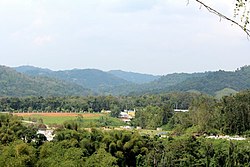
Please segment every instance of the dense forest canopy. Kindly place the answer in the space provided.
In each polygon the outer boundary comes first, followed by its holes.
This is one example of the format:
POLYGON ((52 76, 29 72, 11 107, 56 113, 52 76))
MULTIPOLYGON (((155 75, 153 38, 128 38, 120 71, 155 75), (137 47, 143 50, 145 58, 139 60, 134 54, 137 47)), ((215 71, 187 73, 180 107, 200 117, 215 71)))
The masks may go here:
MULTIPOLYGON (((175 127, 168 138, 161 138, 157 136, 142 135, 136 131, 125 131, 119 130, 105 131, 96 129, 86 130, 80 127, 76 128, 76 122, 69 122, 59 129, 56 130, 54 139, 50 142, 46 141, 46 137, 36 134, 36 127, 29 126, 29 127, 22 125, 21 118, 8 114, 0 114, 0 166, 11 166, 15 167, 24 166, 37 166, 41 167, 68 166, 76 167, 77 166, 102 167, 119 166, 124 167, 129 166, 135 166, 139 167, 148 166, 223 166, 249 166, 250 159, 249 140, 237 141, 210 139, 203 137, 197 137, 193 132, 197 133, 206 132, 215 132, 221 130, 221 132, 233 134, 237 133, 241 134, 250 130, 249 123, 250 113, 249 109, 250 101, 250 91, 245 91, 233 96, 224 97, 221 101, 217 101, 213 98, 209 96, 195 96, 190 105, 190 112, 184 113, 176 113, 172 116, 169 116, 170 120, 159 120, 164 117, 164 112, 167 108, 156 103, 157 101, 157 96, 143 97, 146 100, 141 104, 142 109, 137 116, 136 119, 144 118, 147 123, 145 128, 153 128, 152 122, 156 121, 158 125, 166 123, 175 127), (187 131, 184 135, 178 136, 186 130, 187 131), (154 113, 154 117, 149 116, 154 113), (142 106, 146 103, 146 107, 142 106)), ((11 98, 7 98, 8 103, 17 99, 11 98)), ((159 100, 168 96, 159 96, 159 100)), ((53 98, 45 99, 50 102, 53 98)), ((32 101, 32 98, 28 100, 32 101)))
POLYGON ((176 104, 180 109, 187 109, 195 97, 199 96, 199 94, 191 93, 165 93, 167 94, 153 95, 131 96, 88 96, 84 97, 80 96, 56 97, 41 97, 43 96, 36 97, 36 96, 17 98, 19 97, 4 97, 0 98, 0 111, 26 112, 36 111, 59 112, 100 112, 103 110, 111 110, 116 107, 118 107, 120 111, 125 110, 130 110, 137 109, 145 107, 149 105, 161 107, 168 106, 173 110, 176 104))
POLYGON ((128 110, 136 110, 135 118, 132 120, 131 125, 136 126, 140 126, 147 129, 155 129, 159 127, 163 127, 172 129, 177 128, 186 129, 193 128, 200 133, 214 133, 237 134, 245 134, 249 133, 250 127, 250 91, 244 91, 234 95, 226 96, 219 100, 211 96, 192 93, 173 93, 157 95, 129 96, 122 96, 118 97, 112 96, 100 96, 78 97, 51 97, 47 98, 41 97, 34 97, 18 98, 8 97, 0 98, 0 111, 5 112, 87 112, 100 112, 103 110, 110 110, 112 116, 117 117, 121 111, 128 110), (175 113, 174 111, 177 107, 180 109, 189 109, 189 112, 185 113, 175 113))

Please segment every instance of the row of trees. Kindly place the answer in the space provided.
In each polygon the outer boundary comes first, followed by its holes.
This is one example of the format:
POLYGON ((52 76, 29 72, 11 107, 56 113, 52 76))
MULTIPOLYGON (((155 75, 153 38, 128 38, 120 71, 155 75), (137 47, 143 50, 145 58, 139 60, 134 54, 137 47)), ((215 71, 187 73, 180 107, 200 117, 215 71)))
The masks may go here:
POLYGON ((113 96, 99 96, 77 97, 46 97, 48 98, 41 97, 26 97, 22 98, 12 97, 4 97, 0 98, 0 111, 14 111, 12 112, 19 111, 24 112, 41 111, 54 112, 58 111, 67 112, 80 112, 84 111, 91 112, 101 112, 101 110, 122 110, 127 109, 142 108, 150 105, 159 107, 163 108, 167 105, 173 108, 177 104, 181 108, 188 108, 192 100, 199 95, 188 93, 168 93, 170 94, 154 95, 132 96, 121 96, 117 97, 113 96))
POLYGON ((169 119, 171 118, 173 114, 173 110, 168 106, 167 105, 163 108, 156 106, 148 106, 142 109, 137 110, 135 117, 135 118, 132 122, 133 125, 143 127, 141 128, 148 129, 155 129, 164 125, 168 123, 169 119))
POLYGON ((125 96, 116 97, 112 96, 72 97, 52 97, 48 98, 38 97, 14 98, 0 98, 0 111, 14 111, 32 112, 36 111, 59 112, 69 112, 67 111, 78 112, 86 111, 93 112, 99 112, 102 110, 111 110, 111 116, 117 117, 122 110, 127 109, 136 109, 135 119, 132 121, 132 125, 137 126, 141 126, 142 128, 153 129, 166 125, 171 129, 176 127, 183 130, 194 127, 198 132, 205 133, 215 133, 240 134, 249 133, 250 127, 250 91, 244 91, 233 96, 226 96, 220 100, 217 100, 210 96, 187 93, 176 93, 156 95, 132 96, 131 97, 125 96), (185 109, 189 108, 189 112, 185 113, 174 113, 173 110, 176 105, 180 108, 185 109))
POLYGON ((216 101, 216 100, 210 97, 202 96, 194 100, 189 109, 190 111, 186 113, 177 113, 173 116, 169 122, 169 127, 177 127, 184 130, 189 128, 193 128, 202 133, 213 133, 236 134, 244 134, 248 135, 250 131, 250 91, 244 91, 232 96, 227 96, 223 97, 220 101, 216 101))

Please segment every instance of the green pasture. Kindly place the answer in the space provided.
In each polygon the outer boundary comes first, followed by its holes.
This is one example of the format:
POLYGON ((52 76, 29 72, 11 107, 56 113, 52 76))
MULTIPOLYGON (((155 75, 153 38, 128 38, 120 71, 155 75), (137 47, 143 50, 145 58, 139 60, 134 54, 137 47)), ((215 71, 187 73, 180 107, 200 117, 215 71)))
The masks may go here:
MULTIPOLYGON (((44 124, 49 124, 47 125, 54 124, 63 124, 65 121, 76 120, 77 116, 45 116, 37 114, 35 114, 31 116, 22 116, 24 120, 28 121, 32 121, 37 120, 38 123, 40 118, 41 119, 42 119, 44 124)), ((84 117, 84 114, 83 117, 83 121, 84 121, 90 122, 98 119, 102 116, 98 115, 90 117, 84 117)))
POLYGON ((84 117, 84 113, 82 116, 83 117, 75 116, 45 116, 37 114, 37 115, 35 114, 31 116, 23 116, 23 119, 26 121, 30 121, 40 123, 42 118, 43 123, 48 125, 59 124, 57 125, 62 124, 67 121, 76 121, 82 126, 80 127, 89 128, 93 127, 112 126, 121 126, 125 125, 122 121, 116 118, 113 118, 109 116, 97 114, 90 117, 84 117))

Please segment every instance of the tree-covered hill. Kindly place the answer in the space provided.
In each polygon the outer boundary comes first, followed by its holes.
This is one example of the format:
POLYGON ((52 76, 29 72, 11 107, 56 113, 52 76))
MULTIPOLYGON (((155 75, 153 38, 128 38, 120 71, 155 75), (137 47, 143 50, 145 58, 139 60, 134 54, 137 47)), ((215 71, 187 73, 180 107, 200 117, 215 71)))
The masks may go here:
POLYGON ((171 86, 173 86, 184 81, 189 78, 198 77, 207 75, 207 73, 195 73, 191 74, 185 73, 172 73, 174 74, 169 74, 161 77, 148 83, 140 84, 134 84, 118 86, 111 89, 107 89, 104 91, 111 93, 111 94, 124 95, 128 94, 133 95, 138 95, 152 93, 160 93, 163 89, 165 92, 169 92, 168 89, 171 86))
POLYGON ((245 90, 250 88, 250 66, 246 66, 232 72, 226 71, 222 71, 222 70, 214 72, 210 72, 206 75, 201 77, 197 77, 189 78, 182 82, 168 88, 168 90, 175 91, 183 91, 196 90, 205 93, 213 95, 218 91, 222 90, 226 88, 230 88, 230 89, 238 91, 245 90))
POLYGON ((197 92, 204 93, 212 95, 217 95, 218 93, 229 94, 239 91, 249 89, 250 87, 250 66, 245 66, 240 68, 235 71, 225 71, 221 70, 213 72, 195 73, 190 74, 188 73, 178 73, 170 74, 160 77, 159 79, 146 84, 128 85, 116 87, 112 89, 106 91, 113 94, 126 94, 133 95, 150 94, 172 92, 176 91, 181 92, 197 92), (229 92, 221 92, 226 89, 231 91, 229 92))
POLYGON ((115 86, 118 86, 128 84, 129 82, 127 81, 112 75, 112 74, 107 73, 100 70, 94 69, 73 69, 75 70, 59 71, 54 74, 56 78, 57 78, 68 81, 73 81, 73 82, 82 86, 93 90, 94 91, 100 92, 102 90, 106 88, 111 88, 115 86))
POLYGON ((149 74, 144 74, 132 72, 128 72, 120 70, 112 70, 107 73, 109 73, 114 75, 125 80, 138 84, 142 84, 151 82, 160 78, 160 76, 151 75, 149 74))
POLYGON ((87 95, 91 93, 91 91, 82 87, 78 85, 54 79, 55 78, 41 77, 34 77, 25 75, 17 72, 13 69, 8 67, 2 66, 0 66, 0 96, 57 96, 78 95, 87 95))
POLYGON ((44 76, 52 78, 56 78, 62 80, 75 83, 85 88, 87 88, 92 90, 96 92, 102 92, 103 90, 111 88, 117 86, 125 85, 130 83, 129 81, 125 80, 107 72, 95 69, 78 69, 59 71, 55 71, 29 66, 23 66, 15 68, 15 69, 20 72, 28 75, 35 76, 44 76))
POLYGON ((39 75, 48 75, 48 74, 53 72, 52 70, 43 68, 36 67, 27 65, 25 66, 23 66, 15 67, 15 70, 21 73, 25 73, 31 75, 36 75, 34 76, 39 75))
POLYGON ((98 70, 91 69, 79 70, 78 69, 65 71, 53 71, 46 69, 33 68, 28 67, 16 70, 24 73, 35 76, 46 76, 55 78, 75 83, 79 85, 93 90, 97 92, 102 94, 125 95, 132 95, 151 94, 169 92, 177 91, 184 92, 199 92, 208 94, 213 95, 217 95, 219 91, 224 94, 231 94, 230 92, 235 92, 243 90, 250 88, 250 66, 245 66, 234 71, 225 71, 221 70, 213 72, 195 73, 190 74, 188 73, 178 73, 170 74, 160 77, 160 78, 149 83, 139 84, 140 80, 139 74, 133 74, 114 71, 109 73, 98 70), (137 75, 137 80, 132 81, 137 75), (222 91, 224 90, 231 90, 228 92, 222 91), (111 73, 116 73, 115 76, 111 73))

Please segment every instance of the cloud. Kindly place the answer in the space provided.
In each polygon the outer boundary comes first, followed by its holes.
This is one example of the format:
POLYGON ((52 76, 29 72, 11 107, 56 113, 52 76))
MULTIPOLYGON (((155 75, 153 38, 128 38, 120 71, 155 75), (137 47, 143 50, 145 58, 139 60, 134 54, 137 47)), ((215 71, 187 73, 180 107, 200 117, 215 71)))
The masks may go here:
POLYGON ((35 19, 32 23, 32 27, 36 28, 40 28, 43 27, 44 23, 45 22, 41 19, 35 19))
POLYGON ((53 41, 53 37, 49 35, 46 35, 42 36, 38 36, 34 38, 33 43, 36 45, 41 46, 49 43, 53 41))
MULTIPOLYGON (((206 65, 208 70, 214 64, 218 64, 214 57, 220 55, 228 60, 225 56, 247 60, 244 64, 249 62, 249 59, 243 57, 249 50, 249 46, 244 46, 245 38, 245 34, 235 26, 232 27, 231 24, 224 20, 220 22, 220 18, 208 12, 205 8, 201 8, 197 2, 191 0, 188 6, 186 0, 76 0, 72 1, 64 0, 0 0, 0 55, 9 54, 0 60, 3 62, 12 56, 13 61, 16 61, 16 55, 22 55, 33 58, 29 63, 57 68, 81 68, 85 67, 107 69, 121 68, 130 70, 159 73, 165 73, 169 71, 187 70, 202 69, 206 65), (177 65, 173 62, 181 61, 182 66, 177 65), (239 55, 238 51, 247 52, 239 55), (204 58, 199 59, 199 55, 203 55, 204 58), (48 58, 43 56, 48 54, 48 58), (60 59, 60 63, 55 63, 60 59), (147 68, 148 64, 151 68, 147 68)), ((229 15, 233 13, 231 0, 202 0, 220 11, 229 15)), ((22 57, 20 63, 26 59, 22 57)))

